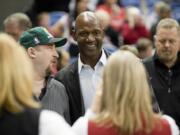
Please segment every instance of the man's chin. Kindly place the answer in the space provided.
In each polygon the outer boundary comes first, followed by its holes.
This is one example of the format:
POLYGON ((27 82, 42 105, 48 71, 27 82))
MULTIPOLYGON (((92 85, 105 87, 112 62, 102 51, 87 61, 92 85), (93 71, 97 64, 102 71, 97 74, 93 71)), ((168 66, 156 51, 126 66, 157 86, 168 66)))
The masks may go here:
POLYGON ((161 61, 165 63, 173 61, 173 59, 171 57, 167 56, 162 56, 164 57, 160 57, 161 61))
POLYGON ((46 77, 51 75, 51 70, 49 66, 46 70, 46 77))

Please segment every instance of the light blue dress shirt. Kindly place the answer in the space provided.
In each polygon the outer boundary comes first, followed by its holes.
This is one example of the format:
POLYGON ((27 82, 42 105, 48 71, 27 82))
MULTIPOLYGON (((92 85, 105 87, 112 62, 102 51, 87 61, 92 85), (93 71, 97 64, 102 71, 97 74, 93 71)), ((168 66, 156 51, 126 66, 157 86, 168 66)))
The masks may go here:
POLYGON ((89 65, 85 64, 83 64, 79 55, 78 62, 78 70, 80 81, 81 92, 83 97, 85 110, 87 110, 90 106, 92 102, 92 100, 95 94, 95 92, 98 86, 98 83, 99 85, 102 78, 102 74, 103 68, 106 63, 107 59, 104 51, 103 49, 102 54, 99 60, 95 66, 94 69, 89 65))

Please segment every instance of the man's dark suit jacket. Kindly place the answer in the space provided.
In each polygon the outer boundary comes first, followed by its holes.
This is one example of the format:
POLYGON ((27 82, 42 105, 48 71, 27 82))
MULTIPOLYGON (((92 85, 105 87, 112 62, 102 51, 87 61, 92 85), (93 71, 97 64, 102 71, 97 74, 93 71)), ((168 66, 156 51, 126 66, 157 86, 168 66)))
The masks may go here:
MULTIPOLYGON (((61 82, 62 82, 66 89, 68 96, 69 100, 70 114, 71 124, 73 124, 80 116, 84 115, 85 112, 84 103, 80 87, 80 84, 78 70, 78 60, 75 61, 75 62, 59 71, 57 75, 56 74, 55 79, 61 82)), ((109 52, 105 51, 106 56, 108 57, 110 54, 109 52)))

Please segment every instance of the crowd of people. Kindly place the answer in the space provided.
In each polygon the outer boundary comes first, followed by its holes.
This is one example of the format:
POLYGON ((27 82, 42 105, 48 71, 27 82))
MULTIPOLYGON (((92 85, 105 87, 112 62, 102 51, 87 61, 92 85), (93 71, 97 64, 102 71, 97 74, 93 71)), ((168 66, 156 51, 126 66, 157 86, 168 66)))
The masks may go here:
POLYGON ((72 1, 76 8, 74 14, 67 13, 72 10, 72 6, 68 11, 57 12, 58 18, 52 25, 52 14, 48 11, 30 10, 27 14, 23 13, 13 13, 4 20, 4 30, 0 35, 0 120, 0 134, 5 135, 9 134, 28 135, 97 135, 179 135, 180 121, 180 86, 178 82, 180 78, 180 25, 176 19, 171 16, 171 9, 169 5, 162 1, 158 1, 155 7, 154 16, 146 17, 141 8, 133 7, 126 7, 120 6, 118 0, 105 0, 94 6, 86 0, 72 1))

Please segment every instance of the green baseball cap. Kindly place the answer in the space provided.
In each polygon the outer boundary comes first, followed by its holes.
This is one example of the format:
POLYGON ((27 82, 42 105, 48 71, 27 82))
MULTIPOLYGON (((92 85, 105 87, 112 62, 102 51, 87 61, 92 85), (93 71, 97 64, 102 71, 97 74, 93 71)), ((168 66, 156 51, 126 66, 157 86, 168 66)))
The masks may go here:
POLYGON ((55 38, 48 32, 46 28, 42 27, 36 27, 31 29, 30 29, 24 32, 21 36, 19 40, 19 43, 26 48, 26 49, 30 47, 34 47, 38 45, 44 45, 51 44, 55 44, 56 47, 60 47, 66 44, 67 40, 66 38, 55 38))

